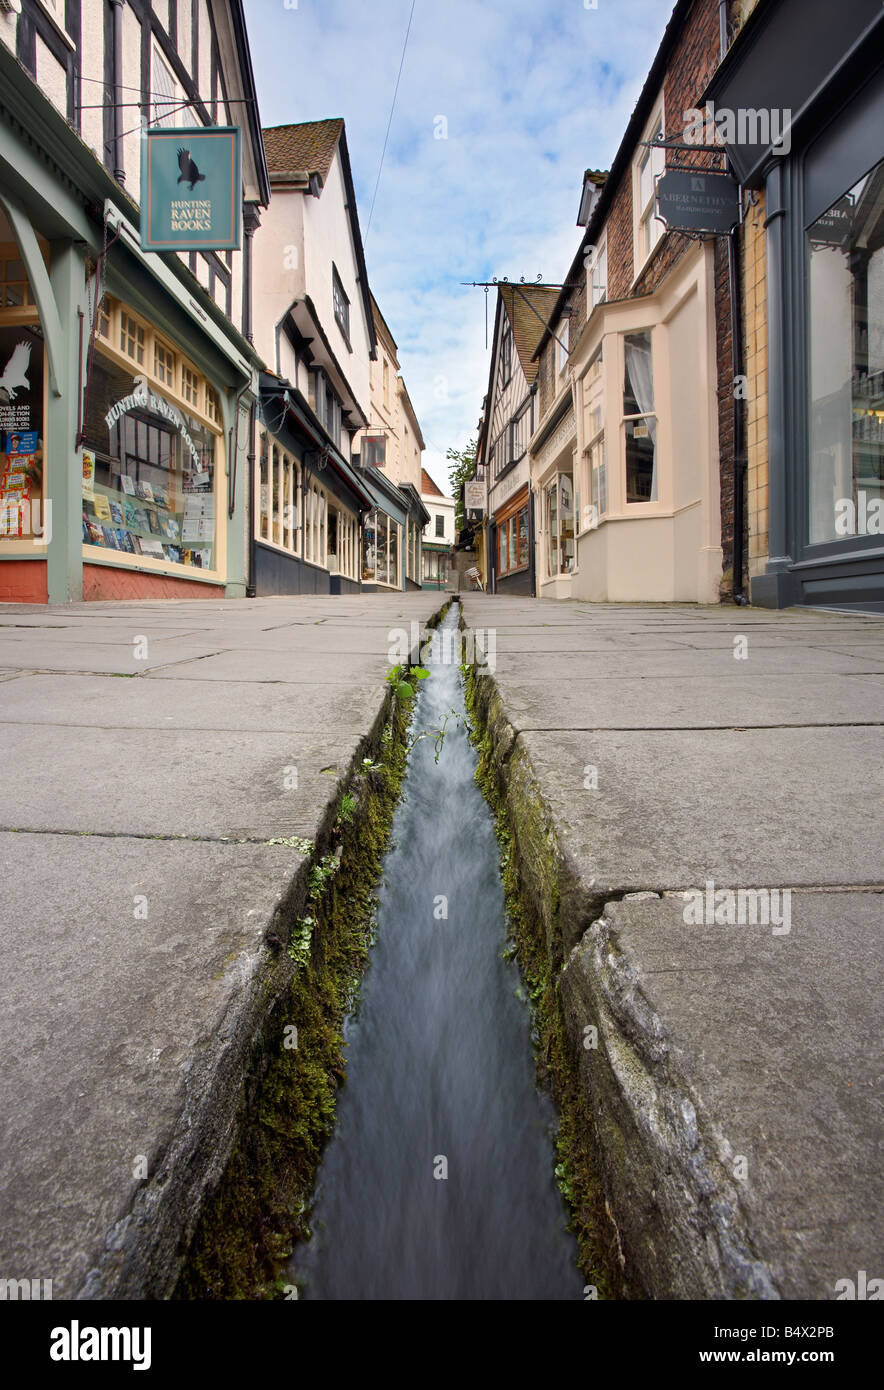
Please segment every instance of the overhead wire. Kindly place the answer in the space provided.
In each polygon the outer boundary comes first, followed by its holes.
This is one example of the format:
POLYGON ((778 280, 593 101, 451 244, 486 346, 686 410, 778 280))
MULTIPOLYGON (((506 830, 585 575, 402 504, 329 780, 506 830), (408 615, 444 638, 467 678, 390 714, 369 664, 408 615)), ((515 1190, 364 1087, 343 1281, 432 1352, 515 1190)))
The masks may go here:
POLYGON ((387 146, 397 99, 416 2, 416 0, 412 0, 411 10, 407 28, 390 112, 376 181, 371 203, 365 236, 366 240, 370 229, 387 146))

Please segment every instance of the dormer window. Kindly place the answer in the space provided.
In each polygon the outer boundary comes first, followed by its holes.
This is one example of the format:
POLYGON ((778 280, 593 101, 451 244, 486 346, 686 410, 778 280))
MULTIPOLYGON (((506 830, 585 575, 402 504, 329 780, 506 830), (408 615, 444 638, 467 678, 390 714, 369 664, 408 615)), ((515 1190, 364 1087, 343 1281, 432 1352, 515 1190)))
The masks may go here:
POLYGON ((332 270, 334 316, 340 330, 349 345, 350 334, 349 329, 349 301, 344 291, 337 269, 333 265, 332 270))

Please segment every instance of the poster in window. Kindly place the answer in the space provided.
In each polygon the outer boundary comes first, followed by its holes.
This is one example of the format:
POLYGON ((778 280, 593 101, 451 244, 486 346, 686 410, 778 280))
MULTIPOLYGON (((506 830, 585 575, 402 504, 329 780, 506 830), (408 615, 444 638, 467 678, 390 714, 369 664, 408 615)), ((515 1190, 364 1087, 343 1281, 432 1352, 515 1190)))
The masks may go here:
POLYGON ((40 496, 42 489, 43 445, 43 341, 34 327, 23 326, 0 326, 0 507, 2 511, 0 537, 25 537, 33 535, 32 501, 40 496))

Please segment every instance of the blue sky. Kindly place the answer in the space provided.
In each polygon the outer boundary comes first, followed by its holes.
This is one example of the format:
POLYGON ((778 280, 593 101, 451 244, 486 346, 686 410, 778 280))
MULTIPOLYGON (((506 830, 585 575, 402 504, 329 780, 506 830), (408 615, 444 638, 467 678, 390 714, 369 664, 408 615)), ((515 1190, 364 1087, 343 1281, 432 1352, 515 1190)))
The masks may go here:
POLYGON ((576 220, 584 168, 609 168, 672 9, 675 0, 597 0, 597 9, 576 0, 416 0, 414 17, 371 228, 366 228, 412 0, 297 0, 297 8, 286 8, 283 0, 244 0, 263 125, 344 116, 371 287, 397 342, 401 368, 428 446, 424 463, 440 485, 447 486, 446 448, 461 447, 475 433, 487 380, 484 292, 459 283, 506 276, 561 282, 580 241, 576 220))

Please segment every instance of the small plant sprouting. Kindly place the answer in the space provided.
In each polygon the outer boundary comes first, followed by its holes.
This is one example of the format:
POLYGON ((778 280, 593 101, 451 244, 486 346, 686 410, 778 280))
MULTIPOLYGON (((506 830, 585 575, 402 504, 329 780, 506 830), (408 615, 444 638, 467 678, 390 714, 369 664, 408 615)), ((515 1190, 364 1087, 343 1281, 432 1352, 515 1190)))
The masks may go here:
POLYGON ((338 819, 341 824, 347 824, 352 820, 356 807, 356 799, 352 794, 345 792, 342 797, 339 810, 338 819))
POLYGON ((415 692, 415 685, 411 683, 429 678, 430 672, 426 667, 412 667, 407 670, 402 664, 396 664, 387 674, 386 679, 395 692, 397 699, 404 700, 411 698, 415 692))
POLYGON ((449 709, 444 718, 441 727, 420 732, 411 740, 408 746, 408 753, 423 739, 434 738, 435 755, 434 760, 438 765, 445 738, 449 719, 454 716, 456 724, 460 725, 461 717, 454 709, 449 709))
POLYGON ((302 918, 298 918, 294 926, 288 952, 289 957, 301 965, 305 965, 309 958, 314 922, 313 917, 308 915, 302 918))
POLYGON ((325 856, 320 860, 312 865, 308 874, 308 902, 314 904, 318 902, 322 896, 327 883, 337 871, 341 863, 335 854, 325 856))
POLYGON ((276 838, 271 839, 266 842, 269 845, 281 845, 296 849, 303 854, 309 854, 314 850, 315 846, 312 840, 296 836, 276 838))

